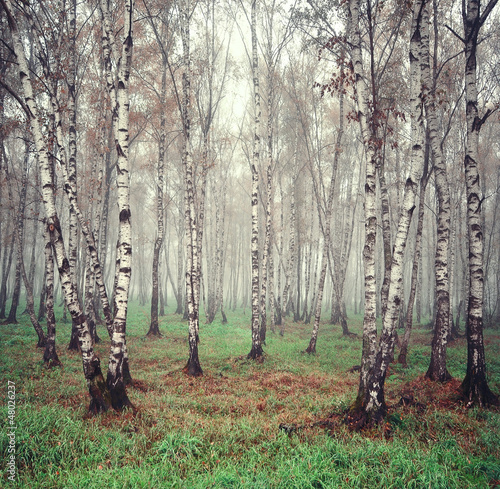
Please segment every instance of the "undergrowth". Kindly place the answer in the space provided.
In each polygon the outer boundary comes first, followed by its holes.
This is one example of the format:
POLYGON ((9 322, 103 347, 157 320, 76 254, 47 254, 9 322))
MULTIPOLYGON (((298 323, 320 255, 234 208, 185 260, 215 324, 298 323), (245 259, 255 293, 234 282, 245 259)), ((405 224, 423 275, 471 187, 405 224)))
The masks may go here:
MULTIPOLYGON (((389 412, 383 425, 363 433, 350 433, 342 422, 342 413, 356 397, 358 373, 348 371, 360 361, 362 317, 351 315, 348 328, 359 336, 344 338, 339 327, 322 323, 315 356, 303 354, 312 326, 287 321, 284 337, 268 331, 264 364, 256 364, 245 357, 250 350, 250 317, 248 311, 228 311, 228 324, 200 325, 200 361, 206 375, 193 380, 182 373, 188 356, 187 324, 171 313, 161 319, 162 338, 145 338, 149 325, 146 309, 133 304, 128 319, 128 344, 131 372, 137 385, 129 390, 129 397, 139 409, 139 414, 109 412, 91 419, 84 419, 89 402, 79 354, 66 351, 71 325, 62 323, 58 315, 58 352, 64 368, 45 369, 28 317, 21 316, 19 325, 0 325, 0 377, 3 390, 0 412, 0 487, 27 488, 201 488, 471 488, 500 486, 500 413, 494 410, 468 409, 457 400, 456 391, 466 371, 466 340, 456 340, 448 347, 448 367, 455 380, 442 386, 423 379, 430 357, 431 331, 416 326, 406 368, 392 364, 387 375, 386 390, 389 412), (7 479, 8 436, 7 381, 16 382, 16 481, 7 479), (410 392, 415 401, 406 406, 398 401, 410 392)), ((498 393, 500 386, 500 338, 496 331, 485 331, 490 388, 498 393)), ((95 345, 105 372, 109 347, 104 328, 98 328, 103 343, 95 345)))

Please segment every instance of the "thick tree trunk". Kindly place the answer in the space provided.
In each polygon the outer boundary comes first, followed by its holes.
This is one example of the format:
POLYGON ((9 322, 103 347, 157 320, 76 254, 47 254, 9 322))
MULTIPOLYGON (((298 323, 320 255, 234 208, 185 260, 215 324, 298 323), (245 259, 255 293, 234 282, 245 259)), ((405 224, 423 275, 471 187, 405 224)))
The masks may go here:
POLYGON ((483 336, 483 283, 484 279, 483 268, 483 233, 481 219, 481 209, 482 195, 479 183, 478 156, 479 131, 489 114, 489 111, 480 119, 477 106, 478 97, 477 90, 477 66, 476 55, 479 31, 482 25, 498 0, 490 0, 484 10, 480 13, 480 0, 468 0, 463 5, 464 9, 463 14, 465 49, 465 86, 467 133, 466 137, 465 172, 467 203, 468 251, 469 291, 466 328, 468 349, 467 372, 462 384, 462 392, 469 405, 477 404, 481 407, 499 403, 498 397, 490 391, 486 377, 486 365, 483 336))
POLYGON ((355 80, 355 89, 357 100, 357 118, 359 122, 366 156, 365 185, 365 241, 363 251, 365 292, 364 297, 363 341, 359 389, 358 394, 359 401, 352 408, 367 408, 363 405, 365 394, 368 390, 368 374, 374 363, 377 333, 376 322, 376 288, 375 253, 377 222, 376 203, 376 162, 378 157, 370 135, 369 122, 370 117, 367 98, 367 81, 365 77, 362 60, 360 24, 360 0, 350 0, 349 9, 352 36, 351 45, 351 54, 355 80))
POLYGON ((127 395, 125 387, 127 383, 131 383, 126 344, 126 324, 131 274, 132 250, 130 199, 129 148, 129 81, 132 57, 132 41, 133 13, 134 9, 133 0, 125 1, 124 20, 124 32, 120 59, 118 63, 117 84, 112 80, 110 51, 113 44, 110 13, 106 2, 102 0, 100 6, 103 19, 103 45, 107 83, 112 102, 115 137, 115 143, 117 154, 117 175, 116 179, 119 217, 118 230, 118 239, 116 252, 117 260, 113 309, 114 315, 107 378, 107 385, 110 393, 112 406, 117 411, 129 406, 134 409, 127 395))

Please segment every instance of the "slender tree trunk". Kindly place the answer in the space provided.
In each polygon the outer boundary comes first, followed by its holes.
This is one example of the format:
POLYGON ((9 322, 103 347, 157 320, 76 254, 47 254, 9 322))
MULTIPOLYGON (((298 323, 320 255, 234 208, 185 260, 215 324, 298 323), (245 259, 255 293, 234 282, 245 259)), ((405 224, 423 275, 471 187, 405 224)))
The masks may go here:
MULTIPOLYGON (((23 261, 24 230, 25 208, 27 189, 27 180, 28 162, 29 154, 27 144, 25 150, 25 154, 23 168, 23 175, 21 181, 21 188, 19 198, 18 213, 15 225, 15 239, 17 259, 15 274, 15 280, 10 310, 5 323, 10 324, 17 324, 17 309, 19 304, 21 285, 23 261)), ((11 208, 13 208, 13 197, 11 193, 9 195, 11 202, 11 208)), ((9 186, 9 192, 11 192, 10 185, 9 186)))
POLYGON ((154 246, 153 257, 152 284, 151 313, 151 324, 147 336, 161 336, 158 321, 158 301, 159 283, 158 279, 159 273, 159 259, 163 243, 164 231, 164 224, 163 220, 164 214, 163 203, 164 181, 165 139, 166 141, 166 63, 164 60, 163 64, 160 103, 162 108, 160 118, 160 126, 159 149, 157 171, 157 234, 154 246))
POLYGON ((437 236, 435 258, 436 308, 436 321, 435 319, 430 364, 425 376, 432 380, 442 382, 449 381, 451 377, 446 366, 446 346, 449 333, 450 313, 448 270, 449 237, 450 221, 450 197, 446 169, 446 163, 442 152, 437 110, 434 93, 430 93, 430 88, 436 85, 432 79, 429 60, 429 9, 426 3, 423 10, 422 27, 422 37, 423 55, 422 64, 423 94, 429 131, 429 139, 434 161, 434 172, 438 201, 437 236))
MULTIPOLYGON (((407 367, 407 357, 408 349, 413 323, 413 308, 418 284, 419 266, 421 261, 422 245, 422 237, 425 208, 425 194, 429 176, 428 173, 429 151, 426 149, 423 174, 420 183, 419 197, 418 216, 412 271, 409 299, 405 321, 405 330, 399 353, 398 360, 403 366, 407 367)), ((429 147, 426 143, 426 148, 429 147)))
POLYGON ((50 240, 50 236, 45 228, 44 235, 44 240, 45 244, 44 248, 45 260, 46 294, 46 311, 47 337, 43 360, 49 369, 58 366, 62 366, 57 354, 56 347, 56 322, 54 312, 54 266, 52 250, 52 246, 50 240))
POLYGON ((259 272, 259 216, 258 207, 259 177, 258 168, 260 157, 260 119, 261 115, 259 85, 258 58, 256 29, 257 17, 257 9, 256 0, 252 0, 251 7, 252 62, 252 69, 254 96, 254 128, 253 151, 251 164, 252 180, 252 193, 251 198, 252 220, 251 247, 252 268, 251 277, 252 303, 252 321, 251 325, 252 333, 252 347, 247 357, 255 360, 260 359, 263 355, 260 331, 259 302, 260 279, 259 272))
POLYGON ((339 118, 340 122, 336 142, 336 148, 332 168, 332 172, 325 210, 324 220, 322 220, 322 212, 319 199, 321 194, 317 188, 316 195, 319 218, 323 236, 322 262, 319 278, 315 308, 315 318, 311 338, 308 346, 305 352, 310 353, 315 353, 321 313, 323 295, 330 248, 331 225, 335 187, 339 157, 342 147, 343 125, 343 119, 344 115, 343 106, 344 98, 342 89, 339 96, 340 106, 339 118))
POLYGON ((183 139, 182 158, 184 169, 185 195, 185 220, 187 247, 186 285, 186 297, 189 327, 188 339, 189 343, 189 358, 185 370, 191 376, 200 376, 204 373, 201 368, 198 355, 199 303, 199 269, 198 262, 199 258, 198 227, 195 205, 194 184, 194 168, 191 150, 190 130, 191 132, 190 95, 191 67, 189 18, 190 14, 190 0, 183 0, 180 5, 180 18, 184 61, 184 70, 182 76, 183 97, 182 102, 183 139))

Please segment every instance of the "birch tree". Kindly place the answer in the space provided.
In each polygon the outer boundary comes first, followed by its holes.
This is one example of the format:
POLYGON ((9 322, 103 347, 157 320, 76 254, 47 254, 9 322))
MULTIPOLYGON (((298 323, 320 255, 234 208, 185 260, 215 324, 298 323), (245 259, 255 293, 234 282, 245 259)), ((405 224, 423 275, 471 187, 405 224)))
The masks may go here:
POLYGON ((254 113, 253 136, 253 144, 251 164, 252 182, 251 200, 252 218, 251 245, 251 271, 252 317, 251 321, 252 337, 252 347, 247 357, 255 360, 260 359, 263 355, 260 331, 260 307, 259 298, 260 284, 259 261, 259 202, 258 198, 259 186, 259 175, 258 168, 260 156, 260 119, 261 115, 259 81, 259 71, 256 24, 257 24, 257 0, 252 0, 251 7, 252 66, 253 90, 253 107, 254 113))
POLYGON ((183 138, 182 143, 182 161, 184 172, 185 196, 184 200, 185 206, 185 226, 187 246, 186 275, 186 297, 189 327, 188 335, 189 347, 189 357, 185 369, 190 376, 201 376, 203 372, 199 360, 198 352, 199 332, 199 280, 200 282, 198 259, 199 261, 198 225, 195 205, 194 172, 193 158, 191 146, 191 65, 190 42, 190 25, 191 5, 190 0, 182 0, 179 4, 180 25, 183 50, 182 97, 181 109, 182 113, 183 138))
MULTIPOLYGON (((423 106, 422 101, 420 67, 422 53, 421 34, 422 12, 425 0, 414 2, 410 44, 410 97, 411 119, 411 167, 405 182, 404 194, 393 251, 386 313, 383 318, 383 327, 377 348, 373 343, 369 343, 370 347, 363 348, 363 355, 359 389, 357 399, 348 414, 348 421, 352 426, 361 427, 367 424, 380 422, 386 412, 384 385, 387 369, 393 357, 394 343, 394 331, 399 315, 403 277, 403 259, 410 225, 415 205, 417 189, 423 166, 423 106)), ((362 83, 363 71, 360 47, 359 0, 350 0, 350 10, 354 33, 352 47, 352 54, 355 78, 355 85, 358 104, 357 112, 361 127, 368 160, 370 156, 370 140, 366 138, 368 121, 362 83)), ((376 329, 364 333, 364 344, 376 336, 376 329)), ((374 219, 366 212, 367 200, 373 196, 365 196, 365 220, 374 219)), ((364 191, 367 192, 370 161, 367 161, 367 180, 364 191)), ((365 277, 367 266, 371 262, 365 258, 365 277)), ((367 307, 365 304, 365 322, 367 307)), ((372 302, 366 301, 370 307, 372 302)), ((367 245, 365 240, 365 254, 367 245)))
POLYGON ((477 404, 481 407, 499 403, 498 397, 489 390, 486 375, 486 365, 483 335, 483 311, 484 277, 483 262, 484 256, 484 240, 481 213, 482 196, 478 166, 479 160, 479 133, 482 126, 492 111, 488 110, 480 117, 478 107, 477 76, 477 49, 480 29, 497 3, 497 0, 490 0, 481 11, 481 0, 467 0, 463 5, 462 17, 463 21, 465 51, 465 86, 466 108, 466 149, 464 161, 467 205, 466 217, 468 236, 468 250, 469 290, 466 331, 468 348, 467 371, 461 387, 464 395, 469 405, 477 404))

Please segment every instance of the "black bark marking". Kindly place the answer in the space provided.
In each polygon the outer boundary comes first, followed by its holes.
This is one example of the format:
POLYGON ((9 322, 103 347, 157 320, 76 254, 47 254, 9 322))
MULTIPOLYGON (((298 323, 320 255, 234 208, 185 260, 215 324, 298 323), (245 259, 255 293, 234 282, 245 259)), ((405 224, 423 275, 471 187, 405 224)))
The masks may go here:
POLYGON ((120 213, 119 218, 120 222, 125 222, 129 220, 131 216, 131 213, 129 209, 123 209, 120 213))

